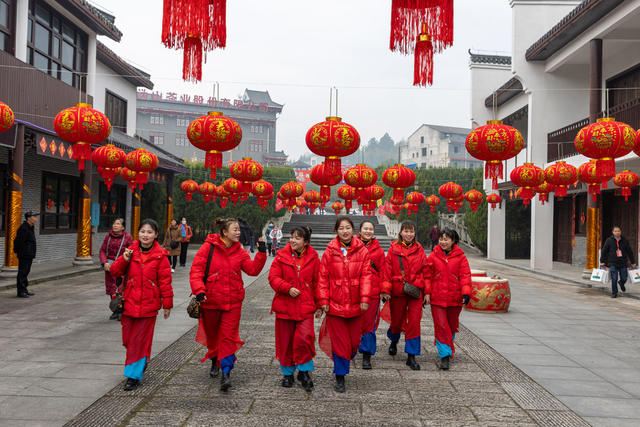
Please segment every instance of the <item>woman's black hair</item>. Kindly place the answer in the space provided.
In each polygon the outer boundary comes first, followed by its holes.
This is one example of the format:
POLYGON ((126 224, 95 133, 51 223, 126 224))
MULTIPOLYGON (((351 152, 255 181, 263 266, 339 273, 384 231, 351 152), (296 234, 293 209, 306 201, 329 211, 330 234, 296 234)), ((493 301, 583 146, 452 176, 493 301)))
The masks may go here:
POLYGON ((294 234, 299 236, 303 238, 304 242, 309 243, 312 232, 312 228, 307 226, 295 226, 291 231, 291 235, 293 236, 294 234))
POLYGON ((616 228, 620 229, 621 233, 622 232, 622 228, 618 225, 614 225, 612 228, 612 233, 616 228))
POLYGON ((347 221, 351 226, 354 230, 355 228, 354 223, 350 217, 345 215, 341 215, 337 217, 334 227, 334 232, 337 232, 340 226, 340 225, 343 221, 347 221))
POLYGON ((224 237, 223 231, 228 231, 229 228, 232 223, 236 223, 240 224, 236 218, 218 218, 215 220, 215 224, 216 228, 218 228, 220 236, 224 237))
POLYGON ((460 240, 460 238, 456 230, 451 229, 449 228, 445 228, 439 233, 439 237, 441 237, 444 235, 448 237, 452 240, 453 240, 454 244, 458 244, 460 240))
POLYGON ((138 229, 142 228, 145 225, 149 225, 157 235, 159 232, 159 228, 158 223, 154 220, 150 218, 148 218, 143 220, 142 220, 138 229))
POLYGON ((362 231, 363 225, 367 223, 372 224, 370 225, 374 226, 374 230, 375 228, 375 226, 372 221, 368 220, 364 220, 364 221, 360 223, 359 227, 359 231, 362 231))
POLYGON ((120 217, 117 217, 113 220, 112 225, 117 221, 120 221, 122 225, 122 226, 126 228, 126 223, 124 218, 120 217))
POLYGON ((398 236, 398 243, 402 243, 403 239, 401 233, 404 229, 412 229, 415 231, 414 242, 417 241, 417 228, 416 224, 412 221, 405 221, 401 223, 400 230, 398 236))
POLYGON ((176 218, 172 218, 170 222, 170 226, 175 220, 177 226, 178 223, 179 225, 179 223, 176 218))

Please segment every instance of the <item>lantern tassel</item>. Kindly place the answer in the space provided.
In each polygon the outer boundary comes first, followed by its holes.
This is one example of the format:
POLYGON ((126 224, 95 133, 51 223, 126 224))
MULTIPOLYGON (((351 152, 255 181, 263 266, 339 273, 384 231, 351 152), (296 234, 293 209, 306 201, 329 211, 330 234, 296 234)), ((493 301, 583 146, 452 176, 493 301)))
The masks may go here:
POLYGON ((555 197, 558 198, 566 197, 567 195, 567 187, 565 186, 557 186, 555 189, 555 197))
POLYGON ((324 198, 329 199, 331 194, 331 187, 327 186, 321 186, 320 191, 321 197, 324 198))
POLYGON ((603 178, 602 186, 603 190, 607 188, 607 183, 609 179, 615 176, 615 160, 608 158, 604 158, 596 160, 596 175, 603 178))
POLYGON ((216 169, 221 168, 222 166, 222 153, 217 151, 207 151, 205 158, 205 166, 204 164, 205 169, 211 168, 211 172, 210 176, 212 180, 216 180, 216 169))
POLYGON ((352 200, 345 200, 345 206, 348 214, 352 207, 352 200))
POLYGON ((503 179, 503 165, 501 161, 488 161, 485 165, 485 179, 492 179, 492 189, 497 191, 498 187, 497 179, 503 179))
POLYGON ((183 73, 183 81, 200 82, 202 79, 202 68, 203 52, 201 39, 196 37, 187 37, 184 42, 183 73))
POLYGON ((339 157, 326 157, 325 160, 325 164, 326 172, 324 172, 330 176, 341 175, 342 175, 341 166, 341 158, 339 157))
POLYGON ((622 194, 625 198, 625 202, 629 201, 628 200, 628 198, 631 194, 631 190, 629 189, 631 188, 626 187, 622 188, 622 194))
POLYGON ((221 198, 220 200, 220 204, 221 208, 225 209, 228 203, 228 198, 221 198))
POLYGON ((191 201, 192 199, 192 193, 187 193, 186 195, 186 199, 187 201, 191 201))
POLYGON ((394 188, 393 193, 393 198, 397 200, 404 200, 404 189, 402 188, 394 188))
POLYGON ((426 24, 423 24, 423 32, 419 36, 416 44, 414 56, 414 86, 419 86, 423 87, 427 85, 431 86, 433 83, 433 70, 434 66, 433 59, 433 45, 429 36, 426 32, 426 24))
POLYGON ((73 146, 72 158, 79 161, 78 166, 78 170, 83 171, 85 168, 85 160, 91 160, 91 144, 84 142, 76 142, 73 146))

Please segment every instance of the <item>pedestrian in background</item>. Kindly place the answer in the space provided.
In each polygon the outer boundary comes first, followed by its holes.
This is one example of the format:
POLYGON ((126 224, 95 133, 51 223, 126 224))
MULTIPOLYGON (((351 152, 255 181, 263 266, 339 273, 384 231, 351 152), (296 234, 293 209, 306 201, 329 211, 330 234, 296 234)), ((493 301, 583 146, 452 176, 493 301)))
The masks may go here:
POLYGON ((270 236, 271 231, 274 229, 274 225, 273 221, 269 221, 269 222, 265 230, 264 236, 267 244, 267 250, 269 255, 272 255, 272 240, 270 236))
POLYGON ((431 228, 430 233, 430 237, 432 245, 431 246, 432 251, 438 244, 440 236, 440 230, 437 225, 435 225, 431 228))
POLYGON ((195 256, 190 273, 190 283, 192 292, 200 303, 200 316, 196 341, 207 347, 208 351, 202 362, 208 359, 213 360, 209 376, 216 377, 222 369, 220 390, 227 391, 231 386, 230 373, 234 366, 236 358, 235 354, 244 343, 239 336, 239 326, 245 291, 241 272, 256 277, 262 270, 266 261, 266 245, 261 237, 258 242, 259 246, 255 259, 251 259, 249 253, 243 249, 239 241, 241 233, 238 221, 234 218, 218 219, 214 223, 220 234, 210 234, 195 256), (207 270, 208 276, 204 277, 207 270))
POLYGON ((415 357, 421 354, 421 329, 420 324, 422 316, 423 302, 422 293, 424 286, 423 270, 427 260, 424 249, 416 239, 416 224, 410 221, 405 221, 401 225, 397 241, 392 242, 386 258, 383 276, 381 294, 383 301, 389 301, 390 315, 390 327, 387 331, 387 335, 391 342, 388 352, 391 356, 397 354, 397 344, 403 331, 405 336, 405 352, 407 356, 406 364, 412 370, 420 370, 420 366, 415 357), (417 298, 408 294, 407 285, 417 288, 417 298))
MULTIPOLYGON (((112 228, 105 238, 100 249, 99 254, 101 264, 105 272, 105 285, 106 293, 111 299, 115 298, 117 289, 123 278, 116 278, 110 272, 110 266, 123 252, 127 248, 133 244, 133 237, 127 233, 125 229, 125 220, 122 218, 116 218, 112 224, 112 228)), ((112 320, 120 320, 120 314, 117 312, 113 312, 110 318, 112 320)))
POLYGON ((247 221, 241 218, 238 218, 238 222, 240 226, 241 234, 240 238, 240 242, 245 250, 250 250, 252 254, 254 251, 255 239, 254 232, 252 228, 247 221))
POLYGON ((13 250, 18 259, 17 288, 17 297, 23 298, 27 298, 36 294, 28 290, 28 276, 30 272, 33 260, 36 256, 36 249, 35 226, 39 213, 32 211, 27 211, 24 216, 25 220, 18 229, 13 242, 13 250))
POLYGON ((177 259, 180 254, 180 247, 182 238, 178 224, 176 219, 172 219, 169 226, 166 231, 164 237, 163 246, 168 252, 168 258, 170 262, 171 266, 171 272, 175 272, 175 270, 177 263, 177 259))
POLYGON ((454 340, 459 327, 459 317, 463 305, 469 304, 471 288, 471 273, 468 261, 464 252, 458 245, 460 235, 454 230, 444 228, 440 234, 439 243, 428 257, 425 273, 425 288, 424 305, 430 304, 434 327, 435 337, 435 343, 440 361, 440 369, 448 371, 450 359, 455 353, 454 340))
POLYGON ((362 335, 359 347, 359 352, 363 354, 362 369, 367 370, 372 369, 371 360, 371 356, 375 355, 377 347, 376 338, 376 332, 380 317, 380 305, 381 277, 385 264, 385 254, 375 236, 375 225, 370 221, 364 221, 360 224, 359 231, 359 238, 368 250, 371 261, 372 280, 371 285, 371 296, 369 306, 367 310, 362 316, 362 335))
POLYGON ((173 294, 171 268, 169 264, 166 250, 161 247, 157 241, 159 227, 153 219, 145 219, 141 223, 137 240, 111 265, 110 272, 115 277, 124 276, 123 289, 124 311, 121 318, 123 344, 126 349, 126 357, 124 375, 127 379, 124 389, 128 391, 136 389, 142 379, 144 371, 150 358, 154 330, 158 311, 163 307, 164 319, 168 319, 173 305, 173 294))
POLYGON ((186 263, 188 248, 190 239, 193 235, 192 228, 187 224, 187 220, 184 216, 181 221, 180 230, 180 234, 182 238, 180 245, 180 252, 179 259, 181 267, 185 267, 186 263))
POLYGON ((309 374, 314 368, 313 359, 315 355, 315 336, 313 315, 321 316, 321 312, 317 307, 317 285, 320 261, 317 253, 309 243, 312 231, 309 227, 300 226, 292 229, 289 242, 283 249, 279 250, 269 272, 269 282, 275 293, 270 313, 276 313, 275 327, 276 349, 276 359, 280 362, 283 378, 281 383, 283 387, 292 387, 294 383, 294 372, 298 370, 298 380, 307 392, 312 391, 313 383, 309 374))
POLYGON ((276 224, 270 234, 270 237, 272 241, 272 255, 275 256, 277 251, 279 248, 279 242, 281 238, 282 240, 283 235, 282 231, 279 229, 277 225, 276 224))
POLYGON ((357 353, 362 333, 362 314, 368 310, 371 299, 372 275, 370 266, 371 260, 368 251, 359 239, 354 239, 354 226, 350 217, 340 215, 333 227, 338 236, 328 244, 321 260, 318 287, 319 304, 326 315, 319 339, 322 349, 323 342, 330 341, 330 352, 325 346, 323 350, 333 359, 336 382, 334 386, 335 391, 342 393, 346 391, 345 376, 349 373, 350 361, 357 353))
POLYGON ((635 269, 635 257, 627 239, 623 237, 621 227, 615 225, 612 230, 612 235, 607 238, 601 250, 600 262, 602 266, 608 266, 610 272, 612 292, 611 297, 616 299, 618 292, 618 283, 622 292, 626 292, 625 284, 628 277, 628 271, 627 267, 630 263, 635 269))

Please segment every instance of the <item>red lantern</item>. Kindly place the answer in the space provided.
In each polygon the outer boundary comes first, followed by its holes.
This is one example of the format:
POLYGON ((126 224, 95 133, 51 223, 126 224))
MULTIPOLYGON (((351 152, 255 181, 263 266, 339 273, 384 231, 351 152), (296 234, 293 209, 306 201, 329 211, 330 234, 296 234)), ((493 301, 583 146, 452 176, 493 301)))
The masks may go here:
POLYGON ((253 183, 251 191, 253 195, 259 198, 262 197, 266 197, 273 194, 274 189, 272 184, 264 180, 258 180, 253 183))
POLYGON ((233 202, 234 206, 235 206, 237 202, 240 198, 242 191, 242 182, 234 178, 228 178, 223 182, 222 186, 229 195, 229 199, 233 202))
POLYGON ((158 167, 159 161, 157 156, 151 152, 146 150, 143 148, 139 148, 134 151, 127 154, 125 158, 125 163, 126 167, 136 172, 136 183, 140 185, 140 189, 142 190, 144 185, 148 182, 148 174, 153 171, 158 167))
POLYGON ((345 182, 356 189, 356 196, 359 197, 363 194, 365 188, 369 187, 375 184, 377 180, 377 173, 372 168, 368 167, 364 164, 357 164, 356 166, 350 168, 345 172, 344 177, 345 182))
POLYGON ((123 165, 125 155, 124 151, 111 144, 107 144, 107 145, 99 147, 92 152, 92 160, 94 164, 96 164, 98 172, 102 177, 109 192, 114 178, 120 174, 119 167, 123 165))
POLYGON ((198 186, 198 192, 202 195, 204 196, 204 201, 208 204, 212 196, 213 198, 214 196, 214 202, 217 191, 215 185, 209 182, 204 182, 198 186))
POLYGON ((577 170, 574 166, 570 165, 563 161, 558 161, 545 169, 545 180, 547 182, 555 187, 555 196, 559 198, 567 196, 567 187, 575 183, 578 175, 577 170))
POLYGON ((368 187, 364 190, 364 196, 367 200, 374 201, 374 202, 383 198, 385 193, 383 188, 380 186, 375 184, 368 187))
POLYGON ((344 206, 341 202, 337 201, 330 205, 335 212, 337 216, 340 212, 341 212, 344 207, 344 206))
POLYGON ((433 58, 434 50, 432 41, 427 29, 427 24, 423 22, 423 27, 418 37, 416 44, 414 55, 414 86, 424 86, 433 84, 433 68, 434 70, 433 58))
POLYGON ((205 164, 205 168, 211 168, 211 179, 215 179, 216 175, 216 169, 222 168, 222 152, 231 150, 238 146, 242 139, 242 131, 238 123, 231 119, 223 116, 222 112, 217 112, 211 111, 205 116, 200 117, 191 122, 187 130, 187 135, 192 145, 199 149, 206 151, 205 164))
POLYGON ((311 190, 304 193, 304 198, 307 202, 309 204, 317 204, 320 202, 321 198, 319 191, 311 190))
POLYGON ((216 187, 216 195, 220 203, 221 208, 225 209, 229 201, 230 193, 225 190, 224 185, 220 185, 216 187))
POLYGON ((524 163, 524 164, 513 169, 510 175, 511 181, 517 186, 522 188, 521 197, 525 206, 529 204, 530 200, 535 196, 535 188, 539 186, 544 182, 545 176, 544 170, 532 163, 524 163))
POLYGON ((108 191, 110 191, 113 181, 116 177, 120 176, 121 172, 121 168, 105 168, 98 166, 97 171, 103 179, 108 191))
POLYGON ((414 171, 407 167, 401 164, 396 164, 396 165, 385 170, 382 178, 384 183, 388 186, 394 189, 393 198, 400 199, 404 199, 404 189, 413 185, 416 177, 414 171))
POLYGON ((302 195, 303 191, 304 191, 303 186, 299 183, 295 181, 290 181, 282 186, 280 191, 283 196, 287 199, 295 199, 302 195))
POLYGON ((636 140, 636 135, 635 130, 625 123, 617 122, 612 118, 599 118, 596 123, 592 123, 582 128, 575 137, 574 144, 578 152, 592 159, 597 159, 596 174, 604 179, 602 181, 603 188, 606 188, 606 182, 610 179, 615 176, 615 158, 624 156, 633 150, 636 140))
POLYGON ((583 182, 589 185, 588 189, 588 193, 592 195, 592 198, 594 202, 597 200, 597 195, 600 194, 600 190, 602 183, 606 178, 601 177, 597 173, 597 160, 592 160, 588 162, 581 165, 578 169, 578 179, 583 182))
POLYGON ((440 198, 434 195, 429 195, 425 200, 426 204, 430 206, 430 209, 431 213, 435 213, 436 208, 440 203, 440 198))
POLYGON ((320 187, 320 195, 327 200, 330 198, 331 191, 331 187, 339 183, 342 179, 341 173, 333 174, 329 174, 328 169, 323 162, 313 167, 309 173, 309 177, 312 182, 320 187))
POLYGON ((640 156, 640 128, 636 133, 636 140, 633 151, 638 156, 640 156))
POLYGON ((198 192, 198 185, 196 181, 190 180, 184 180, 180 185, 180 189, 187 195, 185 196, 187 201, 191 201, 192 200, 192 196, 197 190, 198 192))
POLYGON ((0 133, 4 132, 8 130, 13 126, 15 118, 12 110, 9 106, 2 102, 0 102, 0 133))
POLYGON ((484 197, 483 193, 477 190, 474 189, 470 190, 464 194, 464 199, 468 201, 473 212, 477 211, 478 208, 480 204, 482 204, 484 197))
POLYGON ((463 190, 461 186, 453 182, 449 182, 439 187, 439 193, 443 198, 448 199, 455 200, 459 200, 463 198, 463 190))
POLYGON ((249 158, 244 158, 241 160, 233 163, 230 168, 230 173, 232 177, 243 182, 243 192, 247 193, 251 192, 253 182, 260 180, 264 172, 264 169, 260 163, 249 158))
POLYGON ((337 189, 338 198, 339 197, 345 200, 345 206, 348 214, 352 207, 352 202, 356 197, 356 189, 348 185, 343 185, 337 189))
POLYGON ((465 143, 466 148, 470 155, 477 159, 485 161, 485 179, 492 179, 492 189, 497 189, 497 180, 503 178, 503 166, 502 161, 509 159, 517 155, 522 149, 524 145, 524 141, 520 132, 513 127, 505 125, 499 120, 488 121, 485 126, 481 126, 473 130, 467 137, 465 143))
POLYGON ((308 131, 306 135, 306 142, 307 146, 314 154, 325 157, 325 163, 328 173, 332 175, 341 174, 341 157, 349 156, 358 150, 360 143, 360 136, 357 130, 351 125, 341 121, 341 117, 327 117, 326 121, 315 124, 308 131))
POLYGON ((501 196, 498 194, 494 193, 487 195, 487 201, 491 206, 492 210, 495 210, 496 205, 500 204, 502 200, 501 196))
POLYGON ((614 184, 617 186, 622 188, 622 194, 625 198, 625 201, 628 201, 628 198, 631 194, 631 188, 637 186, 640 181, 640 177, 636 174, 627 170, 623 170, 614 177, 614 184))
POLYGON ((91 159, 91 144, 98 144, 105 140, 109 135, 111 131, 111 125, 106 115, 92 108, 91 104, 79 103, 74 107, 70 107, 59 112, 54 119, 54 129, 59 137, 64 140, 73 144, 72 158, 79 161, 78 170, 84 170, 84 162, 91 159))
POLYGON ((135 191, 136 183, 136 177, 137 173, 134 171, 126 167, 124 167, 119 170, 123 179, 124 179, 129 183, 128 187, 130 188, 132 193, 135 191))
POLYGON ((302 214, 306 214, 306 209, 308 206, 307 202, 303 199, 305 198, 300 198, 296 199, 296 205, 298 209, 298 213, 302 214))
POLYGON ((548 200, 548 194, 554 191, 555 190, 555 186, 545 181, 542 184, 535 188, 535 192, 538 194, 538 198, 542 205, 544 205, 548 200))

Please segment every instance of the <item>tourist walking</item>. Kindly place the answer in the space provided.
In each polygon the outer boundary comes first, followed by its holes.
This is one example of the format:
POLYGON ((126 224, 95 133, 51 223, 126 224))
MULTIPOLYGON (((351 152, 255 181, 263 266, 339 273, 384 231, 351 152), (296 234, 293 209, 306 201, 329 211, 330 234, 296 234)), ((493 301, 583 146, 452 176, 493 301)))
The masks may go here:
POLYGON ((238 218, 238 222, 240 226, 241 232, 240 242, 245 250, 250 250, 251 254, 254 252, 255 240, 255 234, 252 228, 248 222, 242 218, 238 218))
POLYGON ((354 237, 354 224, 348 216, 338 216, 334 227, 337 237, 328 244, 321 260, 318 288, 319 303, 326 316, 320 336, 320 344, 324 351, 333 359, 336 382, 334 388, 338 392, 345 392, 345 375, 349 374, 350 361, 357 353, 360 343, 362 328, 362 313, 366 312, 371 301, 372 284, 371 259, 367 250, 362 242, 354 237), (330 343, 330 349, 325 345, 330 343))
POLYGON ((440 230, 437 225, 434 225, 431 229, 429 233, 431 241, 431 247, 432 251, 438 244, 440 235, 440 230))
POLYGON ((264 236, 267 244, 267 250, 269 255, 272 255, 272 240, 270 236, 271 231, 275 228, 273 221, 269 221, 269 222, 265 230, 264 236))
POLYGON ((175 270, 177 263, 177 259, 180 254, 180 247, 182 239, 181 233, 176 219, 172 219, 169 226, 166 230, 163 243, 163 247, 168 251, 168 258, 170 262, 171 266, 171 273, 175 272, 175 270))
POLYGON ((363 354, 362 369, 368 370, 372 368, 371 361, 371 356, 375 355, 377 347, 376 338, 376 331, 379 323, 380 315, 380 304, 381 278, 382 272, 385 266, 385 254, 378 241, 375 237, 375 225, 370 221, 363 221, 360 225, 358 238, 362 241, 369 253, 371 264, 372 279, 371 284, 371 294, 369 306, 367 310, 362 317, 362 336, 360 341, 359 352, 363 354))
POLYGON ((123 291, 124 309, 121 319, 123 344, 126 349, 126 357, 124 375, 127 379, 124 389, 128 391, 136 389, 143 377, 143 373, 150 358, 154 330, 158 311, 163 307, 164 319, 168 319, 173 305, 173 299, 172 278, 166 250, 161 247, 157 241, 159 230, 157 223, 151 219, 145 219, 141 223, 137 240, 128 248, 124 250, 122 255, 110 266, 111 275, 115 277, 124 276, 122 285, 123 291))
POLYGON ((440 234, 439 243, 428 257, 425 273, 425 288, 424 305, 430 304, 434 327, 435 337, 435 343, 440 361, 440 369, 448 370, 450 358, 455 352, 454 339, 459 327, 459 316, 463 306, 469 303, 471 288, 471 273, 468 261, 464 252, 458 245, 460 235, 454 230, 444 228, 440 234))
POLYGON ((281 238, 282 240, 283 235, 282 231, 279 229, 277 225, 276 224, 270 234, 270 236, 272 243, 272 255, 275 256, 277 251, 279 247, 279 242, 281 238))
MULTIPOLYGON (((116 291, 122 280, 121 276, 117 278, 111 274, 110 269, 111 265, 123 252, 127 248, 133 244, 133 237, 125 231, 125 220, 122 218, 116 218, 112 224, 112 228, 105 238, 99 252, 100 262, 105 272, 105 284, 106 294, 112 299, 116 297, 116 291)), ((121 314, 116 311, 111 314, 110 320, 120 320, 121 314)))
POLYGON ((292 387, 294 383, 294 372, 298 370, 298 380, 307 392, 312 391, 313 383, 309 374, 314 368, 313 360, 315 353, 314 311, 319 318, 322 312, 317 309, 317 285, 320 261, 317 253, 309 243, 312 231, 310 227, 296 227, 292 229, 289 242, 283 249, 279 250, 271 266, 269 274, 269 282, 275 293, 270 313, 276 313, 275 327, 276 349, 276 358, 280 363, 283 378, 281 383, 283 387, 292 387))
POLYGON ((13 250, 16 254, 18 259, 17 288, 17 297, 22 298, 27 298, 36 294, 28 290, 28 276, 30 272, 33 260, 36 256, 36 249, 35 226, 39 213, 32 211, 27 211, 24 216, 25 220, 18 229, 13 242, 13 250))
POLYGON ((187 220, 184 216, 181 220, 180 229, 180 235, 182 239, 180 245, 179 263, 180 267, 185 267, 186 263, 188 248, 190 240, 193 235, 192 228, 187 224, 187 220))
POLYGON ((421 354, 421 331, 420 324, 422 316, 423 301, 422 294, 424 286, 423 272, 427 259, 424 249, 416 239, 416 224, 410 221, 404 221, 401 226, 397 241, 392 242, 386 258, 381 294, 383 301, 389 301, 390 317, 390 327, 386 333, 391 342, 388 351, 390 355, 397 355, 397 344, 403 331, 405 336, 405 352, 407 356, 406 365, 413 370, 420 370, 420 366, 415 357, 421 354))
POLYGON ((601 250, 600 260, 601 266, 607 266, 610 273, 612 292, 611 297, 616 299, 618 292, 618 284, 622 292, 626 292, 625 284, 628 278, 628 265, 630 264, 635 268, 636 264, 633 252, 627 239, 623 237, 621 227, 615 225, 612 230, 612 235, 607 238, 601 250))
POLYGON ((236 359, 235 352, 244 345, 239 336, 239 327, 242 305, 245 294, 242 272, 256 277, 262 270, 266 261, 266 246, 263 239, 259 239, 258 253, 253 260, 240 244, 240 226, 235 218, 222 219, 218 218, 214 223, 220 234, 210 234, 195 256, 190 273, 190 283, 192 292, 200 303, 200 318, 196 341, 207 347, 208 351, 202 362, 208 359, 213 360, 209 376, 216 377, 222 369, 220 390, 227 391, 231 386, 230 374, 236 359), (205 271, 209 272, 205 278, 205 271))

